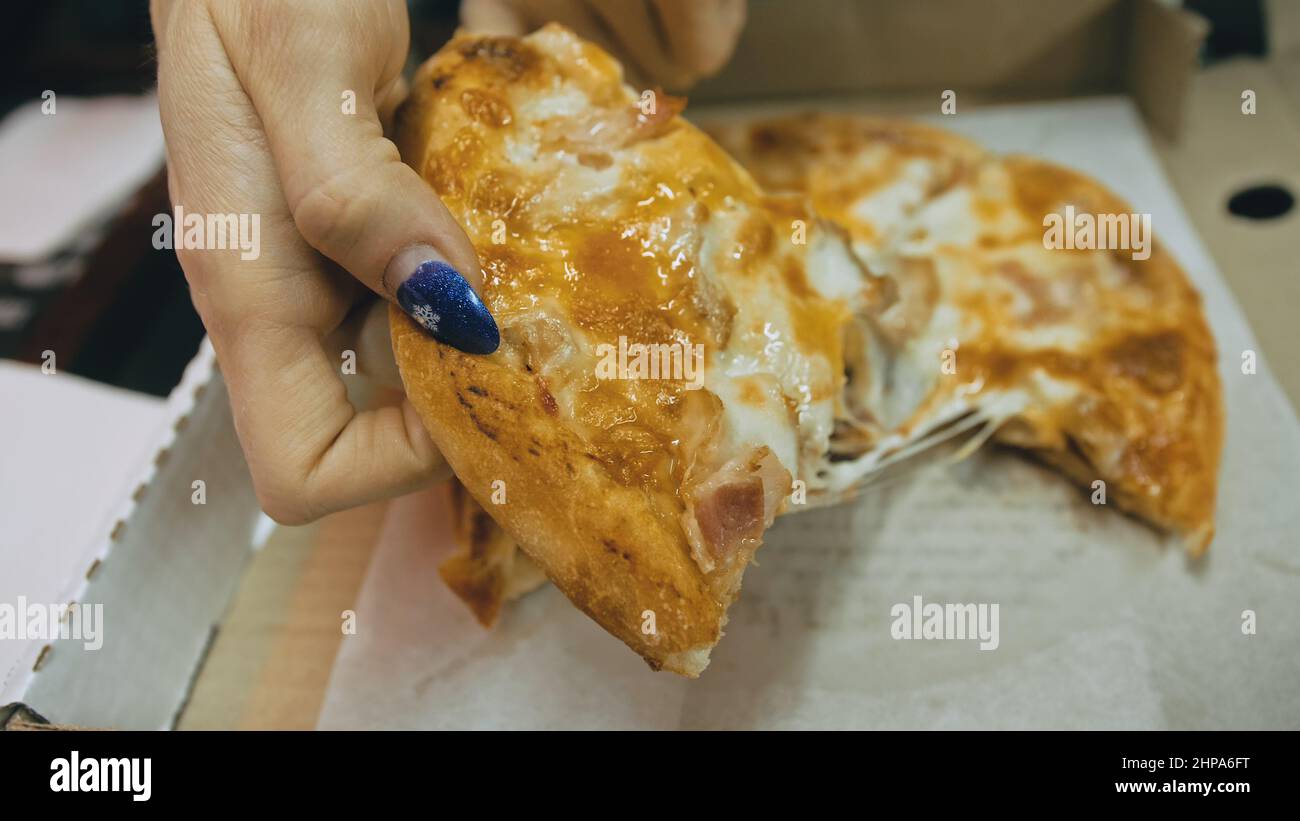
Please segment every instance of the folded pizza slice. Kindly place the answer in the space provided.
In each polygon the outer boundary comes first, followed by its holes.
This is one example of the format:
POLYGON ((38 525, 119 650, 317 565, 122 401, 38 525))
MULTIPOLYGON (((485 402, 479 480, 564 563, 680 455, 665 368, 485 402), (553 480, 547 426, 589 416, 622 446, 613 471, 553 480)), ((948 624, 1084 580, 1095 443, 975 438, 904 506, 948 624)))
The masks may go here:
MULTIPOLYGON (((626 87, 613 58, 555 25, 523 38, 458 36, 421 68, 397 120, 401 155, 427 179, 474 242, 485 270, 484 300, 502 329, 502 348, 488 356, 469 356, 435 342, 396 309, 391 315, 394 351, 411 401, 469 493, 574 604, 657 667, 695 676, 703 669, 763 533, 782 509, 825 494, 835 441, 856 424, 847 402, 847 354, 893 295, 887 281, 869 274, 850 252, 845 232, 817 218, 800 197, 771 198, 714 142, 679 116, 680 101, 626 87)), ((489 559, 472 559, 452 575, 466 592, 480 582, 499 599, 489 559)))
POLYGON ((482 626, 492 628, 506 604, 542 586, 546 580, 544 573, 527 555, 519 550, 516 542, 491 517, 458 480, 453 478, 449 483, 450 505, 458 550, 440 565, 439 574, 445 583, 468 607, 482 626))
POLYGON ((903 435, 967 411, 990 420, 989 431, 1005 443, 1025 449, 1095 491, 1104 481, 1109 501, 1180 538, 1195 555, 1211 541, 1224 412, 1215 349, 1196 291, 1169 253, 1151 237, 1151 219, 1079 173, 1026 157, 990 155, 965 139, 928 126, 886 119, 822 115, 719 125, 712 132, 766 187, 802 192, 819 213, 849 230, 856 253, 874 270, 896 282, 899 299, 878 320, 884 343, 869 350, 884 377, 863 399, 884 430, 903 435))

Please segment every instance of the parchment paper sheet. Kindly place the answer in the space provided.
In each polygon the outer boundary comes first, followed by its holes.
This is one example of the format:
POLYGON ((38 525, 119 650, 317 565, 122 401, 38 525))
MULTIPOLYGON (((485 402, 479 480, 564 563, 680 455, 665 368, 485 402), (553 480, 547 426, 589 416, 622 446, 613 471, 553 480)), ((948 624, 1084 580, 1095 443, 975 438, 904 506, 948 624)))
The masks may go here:
POLYGON ((1263 362, 1255 376, 1240 373, 1241 351, 1255 348, 1250 330, 1168 185, 1132 106, 1126 99, 1106 98, 975 111, 939 122, 996 149, 1042 155, 1095 176, 1152 216, 1155 233, 1173 252, 1202 293, 1219 347, 1228 414, 1217 536, 1205 561, 1191 565, 1178 547, 1112 509, 1093 506, 1078 488, 1013 454, 993 449, 950 467, 924 466, 873 490, 853 506, 786 517, 770 532, 709 668, 697 682, 650 671, 641 660, 548 588, 517 603, 493 632, 483 631, 438 579, 435 568, 451 547, 440 489, 394 502, 357 606, 357 634, 343 640, 318 726, 331 728, 1298 728, 1300 719, 1300 424, 1263 362), (890 608, 918 594, 927 602, 999 603, 1000 647, 982 652, 975 641, 893 641, 890 608), (1257 635, 1242 635, 1242 610, 1257 612, 1257 635))

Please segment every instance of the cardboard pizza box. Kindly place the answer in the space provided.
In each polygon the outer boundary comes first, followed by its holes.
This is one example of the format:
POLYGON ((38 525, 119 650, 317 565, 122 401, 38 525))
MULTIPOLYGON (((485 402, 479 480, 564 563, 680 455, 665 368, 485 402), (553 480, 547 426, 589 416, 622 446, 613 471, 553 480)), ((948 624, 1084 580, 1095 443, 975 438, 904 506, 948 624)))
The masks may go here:
MULTIPOLYGON (((121 615, 121 637, 91 653, 64 641, 31 648, 32 668, 11 695, 55 723, 132 728, 315 727, 344 632, 339 625, 356 599, 389 505, 380 503, 328 517, 305 528, 270 528, 257 505, 230 418, 226 394, 210 348, 206 344, 168 403, 168 427, 145 474, 121 488, 122 513, 102 536, 103 548, 78 596, 121 615), (206 485, 206 504, 193 504, 193 484, 201 476, 206 485)), ((849 106, 887 112, 936 112, 945 89, 956 91, 958 111, 1000 103, 1121 93, 1133 98, 1179 191, 1210 248, 1228 255, 1241 239, 1214 227, 1219 215, 1199 214, 1195 198, 1205 191, 1194 166, 1208 149, 1220 89, 1196 72, 1196 55, 1207 28, 1199 17, 1155 0, 1055 0, 1030 4, 1006 0, 982 4, 951 0, 925 4, 755 1, 736 61, 692 95, 692 110, 758 102, 789 110, 792 102, 849 106)), ((1280 77, 1274 113, 1294 126, 1300 95, 1285 115, 1281 89, 1300 90, 1280 77)), ((1295 144, 1282 140, 1254 154, 1262 164, 1295 144)), ((1291 339, 1294 329, 1265 327, 1256 321, 1261 338, 1291 339)), ((1219 259, 1230 282, 1235 266, 1219 259)))
POLYGON ((1132 96, 1152 130, 1175 136, 1180 128, 1187 90, 1208 25, 1198 15, 1155 0, 1056 0, 1047 2, 939 0, 923 4, 829 0, 804 0, 798 3, 758 0, 749 4, 749 18, 734 59, 719 74, 690 92, 693 104, 763 100, 796 101, 814 106, 836 98, 920 113, 939 112, 943 91, 955 91, 958 106, 1122 93, 1132 96))
POLYGON ((1180 137, 1175 140, 1156 135, 1154 141, 1167 174, 1257 334, 1262 352, 1276 365, 1276 374, 1294 406, 1300 409, 1300 367, 1295 366, 1295 352, 1300 349, 1300 329, 1294 321, 1294 306, 1300 305, 1300 277, 1296 276, 1296 239, 1300 234, 1300 115, 1300 3, 1276 0, 1265 5, 1271 39, 1266 57, 1238 57, 1206 67, 1191 76, 1180 137), (1259 209, 1254 215, 1233 213, 1234 202, 1259 209), (1289 212, 1274 214, 1289 197, 1292 203, 1289 212))
MULTIPOLYGON (((54 605, 68 604, 58 629, 25 629, 18 639, 19 652, 4 672, 3 703, 21 702, 54 722, 81 726, 151 729, 172 727, 258 535, 261 516, 238 442, 212 348, 205 342, 166 403, 138 467, 102 473, 126 477, 99 530, 87 536, 83 545, 50 544, 14 545, 19 550, 42 550, 64 556, 62 581, 42 572, 34 574, 35 582, 24 584, 24 613, 16 615, 26 625, 54 605)), ((53 374, 46 379, 77 379, 53 374)))

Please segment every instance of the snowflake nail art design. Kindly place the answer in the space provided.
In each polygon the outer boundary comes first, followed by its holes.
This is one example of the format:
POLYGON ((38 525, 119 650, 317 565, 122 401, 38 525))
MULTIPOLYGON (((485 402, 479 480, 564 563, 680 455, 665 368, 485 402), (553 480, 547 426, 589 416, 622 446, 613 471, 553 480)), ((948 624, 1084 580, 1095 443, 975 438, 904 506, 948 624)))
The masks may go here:
POLYGON ((486 307, 464 278, 453 268, 444 262, 430 259, 418 264, 415 269, 397 288, 395 294, 398 303, 422 329, 439 341, 452 346, 466 353, 487 354, 496 350, 500 343, 499 330, 486 307))
POLYGON ((411 315, 419 324, 432 333, 436 333, 442 317, 437 313, 428 305, 417 305, 411 310, 411 315))

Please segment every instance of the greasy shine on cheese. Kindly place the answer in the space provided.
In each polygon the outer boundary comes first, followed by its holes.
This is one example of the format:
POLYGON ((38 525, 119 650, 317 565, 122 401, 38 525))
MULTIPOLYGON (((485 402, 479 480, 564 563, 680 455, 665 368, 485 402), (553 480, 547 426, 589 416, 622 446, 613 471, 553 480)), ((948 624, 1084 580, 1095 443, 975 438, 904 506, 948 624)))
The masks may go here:
POLYGON ((553 25, 525 39, 458 37, 421 69, 399 117, 399 146, 470 234, 485 268, 484 299, 502 328, 502 349, 488 357, 467 356, 433 341, 399 311, 392 311, 394 348, 409 396, 470 495, 456 497, 464 552, 443 565, 443 577, 488 625, 504 601, 538 584, 537 567, 586 613, 657 667, 696 676, 719 637, 745 568, 797 479, 812 505, 844 501, 877 469, 959 431, 977 428, 1038 456, 1086 486, 1102 478, 1116 505, 1183 537, 1192 552, 1202 552, 1211 538, 1223 412, 1213 344, 1195 291, 1158 243, 1145 261, 1117 252, 1044 248, 1043 217, 1071 207, 1088 213, 1125 213, 1129 206, 1078 174, 1027 158, 992 156, 967 139, 918 124, 866 118, 812 116, 720 127, 712 131, 743 167, 679 116, 680 102, 655 94, 653 111, 625 85, 612 58, 553 25), (625 350, 627 345, 702 346, 703 380, 601 378, 601 350, 625 350), (491 503, 496 482, 504 482, 509 502, 491 503))
POLYGON ((1135 259, 1131 249, 1045 248, 1045 219, 1054 214, 1128 215, 1132 208, 1096 183, 1074 172, 1026 157, 994 157, 963 138, 919 124, 879 119, 820 115, 720 126, 713 133, 767 187, 804 193, 819 213, 846 227, 862 260, 895 282, 901 297, 878 324, 888 344, 877 347, 894 379, 893 394, 873 398, 886 429, 908 432, 968 411, 980 413, 998 425, 997 438, 1030 451, 1087 486, 1102 479, 1117 506, 1183 537, 1190 552, 1203 552, 1212 537, 1223 412, 1215 349, 1197 294, 1168 252, 1155 242, 1147 259, 1135 259), (952 374, 938 367, 946 351, 952 353, 952 374))
POLYGON ((655 665, 693 675, 703 668, 747 565, 798 477, 820 482, 843 405, 844 347, 851 328, 885 307, 886 290, 852 255, 843 231, 818 219, 800 199, 768 198, 745 171, 706 136, 677 116, 681 103, 659 93, 647 101, 622 84, 619 66, 607 55, 556 25, 524 38, 457 37, 420 69, 397 120, 402 157, 421 172, 474 242, 485 272, 484 300, 502 329, 502 349, 487 357, 466 356, 428 339, 402 314, 393 312, 394 348, 410 398, 466 488, 577 605, 655 665), (603 379, 598 372, 601 348, 626 344, 702 346, 705 372, 698 391, 684 379, 603 379), (486 501, 494 480, 505 481, 510 502, 497 506, 486 501))

